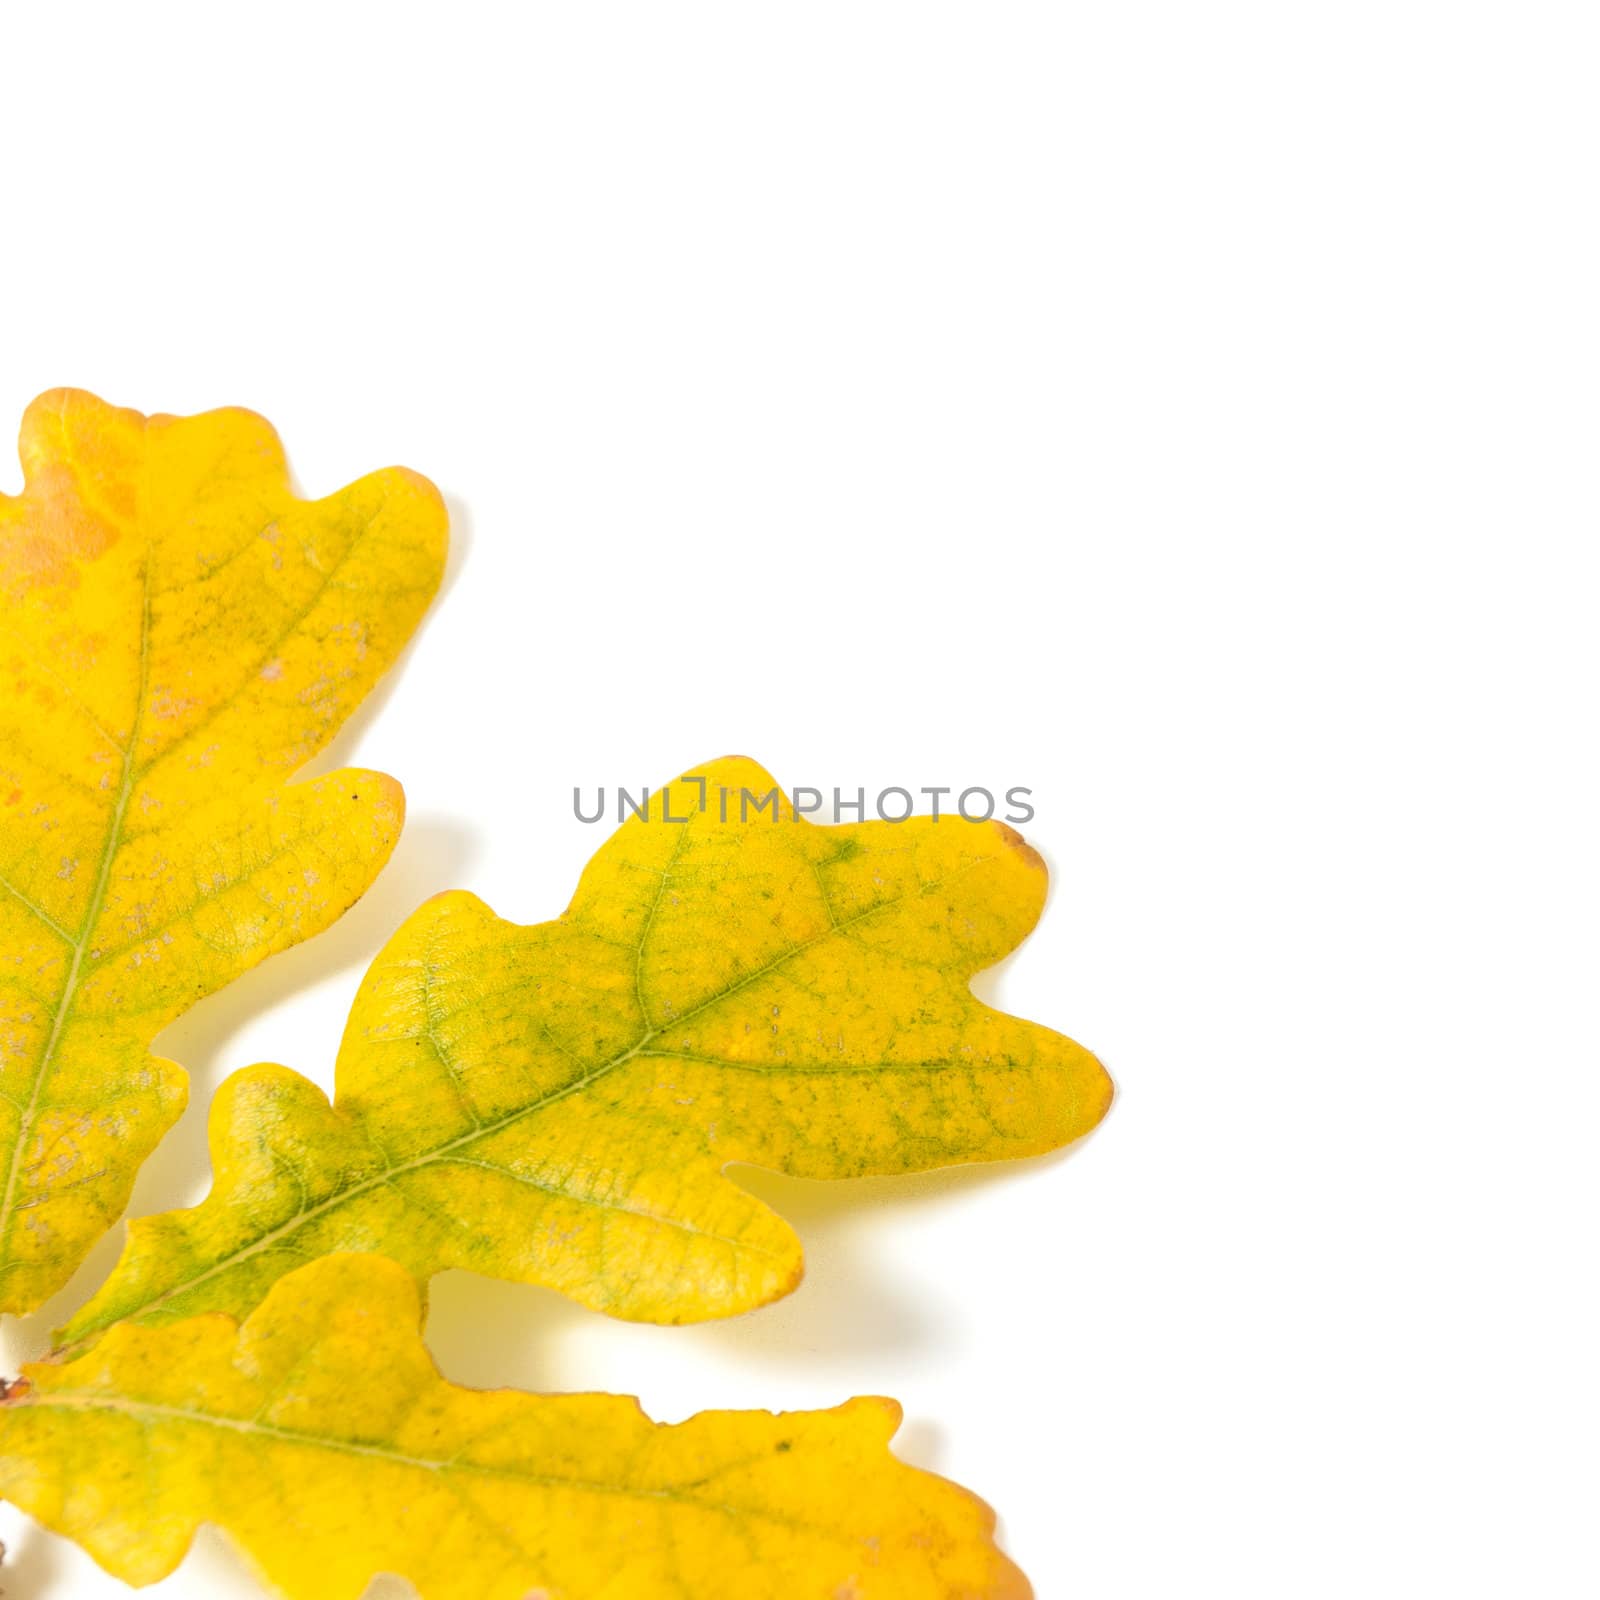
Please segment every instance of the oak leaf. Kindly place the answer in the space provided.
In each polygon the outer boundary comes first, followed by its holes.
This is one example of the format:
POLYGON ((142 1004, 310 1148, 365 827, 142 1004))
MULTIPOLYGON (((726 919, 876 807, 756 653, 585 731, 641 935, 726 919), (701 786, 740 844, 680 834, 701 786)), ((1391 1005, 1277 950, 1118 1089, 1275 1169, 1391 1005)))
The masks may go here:
POLYGON ((365 890, 392 850, 402 819, 401 789, 385 775, 351 770, 292 786, 285 780, 324 746, 405 643, 441 578, 446 518, 436 491, 401 469, 377 473, 320 502, 294 498, 278 438, 262 418, 234 409, 183 419, 118 410, 80 391, 46 393, 27 410, 20 435, 25 492, 0 500, 0 1311, 28 1311, 58 1288, 125 1207, 137 1168, 185 1105, 186 1075, 148 1047, 183 1010, 271 954, 327 927, 365 890))
POLYGON ((1046 892, 1042 860, 1007 826, 949 818, 817 826, 779 808, 724 807, 719 794, 768 796, 774 780, 753 763, 734 757, 676 780, 602 846, 560 921, 527 927, 501 920, 470 894, 450 892, 422 906, 380 954, 357 994, 338 1059, 336 1102, 283 1066, 251 1066, 224 1082, 211 1111, 214 1190, 199 1207, 136 1220, 114 1275, 58 1336, 73 1349, 124 1317, 160 1322, 210 1309, 244 1315, 280 1275, 305 1259, 340 1250, 377 1250, 424 1276, 453 1266, 555 1288, 592 1307, 626 1318, 675 1323, 742 1312, 788 1293, 802 1273, 801 1244, 783 1219, 722 1173, 734 1161, 820 1179, 1039 1154, 1077 1138, 1105 1114, 1111 1086, 1096 1058, 1060 1034, 990 1009, 971 994, 969 978, 1011 950, 1035 924, 1046 892))
POLYGON ((276 1591, 294 1600, 355 1600, 379 1571, 409 1577, 425 1600, 658 1600, 667 1595, 731 1600, 1026 1600, 1028 1583, 992 1543, 993 1515, 966 1490, 897 1461, 886 1447, 901 1414, 894 1401, 861 1398, 823 1413, 708 1412, 671 1427, 652 1423, 633 1400, 603 1394, 549 1395, 458 1388, 438 1375, 419 1334, 419 1294, 405 1269, 377 1255, 325 1257, 282 1278, 244 1324, 210 1314, 158 1329, 122 1324, 74 1364, 32 1366, 0 1411, 0 1494, 85 1548, 109 1573, 142 1586, 174 1570, 202 1522, 220 1526, 276 1591))

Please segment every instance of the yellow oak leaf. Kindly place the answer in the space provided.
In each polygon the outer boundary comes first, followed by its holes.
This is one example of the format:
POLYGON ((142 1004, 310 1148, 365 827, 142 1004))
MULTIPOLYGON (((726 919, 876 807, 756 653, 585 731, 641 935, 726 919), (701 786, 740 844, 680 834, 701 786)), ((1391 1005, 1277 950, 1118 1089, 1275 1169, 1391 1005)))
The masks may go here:
POLYGON ((782 1218, 722 1173, 734 1161, 816 1178, 895 1173, 1046 1152, 1084 1134, 1107 1110, 1111 1085, 1096 1058, 1060 1034, 990 1009, 970 993, 969 978, 1011 950, 1034 926, 1046 893, 1043 861, 1007 826, 949 818, 817 826, 778 808, 723 807, 721 794, 768 796, 774 780, 754 763, 734 757, 677 779, 603 845, 559 921, 526 927, 501 920, 471 894, 448 893, 422 906, 380 954, 358 992, 338 1059, 336 1103, 286 1067, 251 1066, 224 1082, 211 1111, 214 1190, 199 1207, 136 1220, 115 1273, 58 1337, 75 1349, 124 1316, 158 1322, 213 1309, 243 1315, 295 1264, 337 1250, 379 1250, 424 1276, 451 1267, 552 1287, 616 1317, 672 1323, 740 1313, 790 1292, 802 1272, 801 1244, 782 1218))
POLYGON ((284 1276, 245 1322, 210 1314, 158 1329, 123 1324, 72 1365, 33 1365, 0 1409, 0 1495, 85 1548, 109 1572, 137 1586, 162 1579, 178 1565, 201 1523, 218 1525, 276 1591, 293 1600, 356 1600, 379 1571, 408 1577, 425 1600, 829 1600, 1027 1600, 1029 1584, 992 1543, 993 1514, 966 1490, 895 1460, 887 1446, 901 1415, 894 1401, 862 1398, 822 1413, 707 1412, 672 1427, 653 1423, 631 1398, 469 1390, 441 1378, 419 1334, 419 1292, 405 1270, 378 1255, 330 1256, 284 1276))
POLYGON ((149 1052, 154 1037, 188 1007, 271 954, 328 927, 368 886, 394 846, 404 811, 400 787, 384 775, 351 770, 292 786, 286 779, 324 746, 408 639, 441 578, 446 517, 435 489, 405 470, 378 472, 319 502, 294 498, 278 438, 262 418, 234 409, 183 419, 118 410, 80 391, 46 393, 27 410, 20 435, 25 492, 0 498, 0 1311, 28 1311, 63 1284, 93 1243, 125 1209, 137 1167, 184 1108, 186 1075, 149 1052))

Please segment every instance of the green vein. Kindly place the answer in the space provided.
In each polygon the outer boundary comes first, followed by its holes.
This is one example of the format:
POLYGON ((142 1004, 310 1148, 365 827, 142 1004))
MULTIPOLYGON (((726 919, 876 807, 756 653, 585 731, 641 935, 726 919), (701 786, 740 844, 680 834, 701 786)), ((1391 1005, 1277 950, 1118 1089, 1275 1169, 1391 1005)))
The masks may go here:
POLYGON ((0 887, 7 891, 38 920, 45 925, 70 947, 75 943, 74 935, 67 930, 19 888, 4 877, 0 875, 0 887))
MULTIPOLYGON (((87 947, 101 912, 120 841, 122 826, 135 784, 133 753, 137 748, 147 695, 149 658, 151 557, 147 556, 141 572, 140 652, 134 718, 126 748, 122 751, 122 774, 85 916, 72 946, 72 956, 54 1012, 51 1031, 35 1070, 10 1157, 4 1195, 0 1203, 0 1251, 8 1245, 17 1208, 17 1187, 23 1170, 22 1156, 38 1112, 40 1099, 73 1005, 87 947)), ((0 1266, 0 1271, 8 1270, 18 1263, 8 1257, 0 1266)))

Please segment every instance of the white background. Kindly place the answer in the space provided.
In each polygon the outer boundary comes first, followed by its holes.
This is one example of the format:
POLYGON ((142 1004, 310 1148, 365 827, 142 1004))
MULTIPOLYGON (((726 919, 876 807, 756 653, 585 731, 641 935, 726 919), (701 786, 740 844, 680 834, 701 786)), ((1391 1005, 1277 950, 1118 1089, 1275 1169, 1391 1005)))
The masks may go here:
MULTIPOLYGON (((403 666, 331 754, 400 776, 412 818, 392 867, 343 924, 201 1006, 162 1041, 194 1074, 191 1111, 138 1183, 137 1212, 190 1202, 205 1189, 205 1104, 228 1070, 277 1058, 327 1083, 346 1005, 381 940, 425 894, 462 885, 525 921, 556 915, 602 832, 572 820, 572 785, 653 783, 716 753, 753 753, 789 785, 1031 785, 1054 891, 1040 931, 982 992, 1100 1052, 1120 1086, 1111 1118, 1073 1154, 1004 1170, 823 1187, 749 1173, 806 1238, 810 1276, 789 1302, 733 1323, 671 1332, 609 1323, 545 1293, 451 1275, 436 1283, 433 1348, 462 1381, 635 1391, 663 1419, 708 1406, 810 1406, 877 1391, 905 1401, 902 1453, 984 1493, 1041 1597, 1591 1596, 1600 1588, 1596 1272, 1596 438, 1600 351, 1595 12, 1579 4, 1115 4, 268 7, 10 7, 0 28, 0 134, 9 200, 0 257, 0 417, 61 382, 149 411, 247 403, 277 424, 307 493, 396 461, 429 473, 450 499, 456 542, 447 590, 403 666)), ((8 1600, 122 1593, 76 1552, 4 1513, 8 1600)), ((252 1590, 211 1538, 161 1594, 232 1597, 252 1590)), ((113 1237, 47 1313, 7 1332, 7 1369, 110 1268, 113 1237)))

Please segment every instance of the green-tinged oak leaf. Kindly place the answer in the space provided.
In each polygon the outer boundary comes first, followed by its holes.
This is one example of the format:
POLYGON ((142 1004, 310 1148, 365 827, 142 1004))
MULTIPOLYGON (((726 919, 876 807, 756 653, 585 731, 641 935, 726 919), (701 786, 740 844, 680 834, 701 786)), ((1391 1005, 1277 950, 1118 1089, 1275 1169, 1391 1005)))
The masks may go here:
POLYGON ((272 1587, 291 1600, 356 1600, 379 1571, 408 1577, 425 1600, 1021 1600, 1031 1593, 1025 1579, 992 1543, 993 1515, 966 1490, 897 1461, 887 1447, 901 1414, 892 1400, 859 1399, 822 1413, 709 1412, 672 1427, 652 1423, 633 1400, 600 1394, 550 1395, 458 1388, 438 1375, 419 1334, 419 1292, 404 1269, 376 1255, 329 1256, 284 1276, 244 1323, 209 1314, 157 1329, 124 1323, 73 1364, 33 1366, 0 1409, 0 1495, 85 1548, 107 1571, 135 1585, 158 1581, 177 1566, 201 1523, 218 1525, 272 1587))
POLYGON ((893 1173, 1045 1152, 1080 1136, 1104 1115, 1112 1091, 1099 1062, 1066 1037, 980 1004, 968 979, 1015 947, 1038 919, 1047 886, 1042 860, 1008 827, 948 818, 819 827, 780 809, 723 816, 718 793, 768 795, 774 781, 752 762, 730 758, 675 781, 600 849, 559 921, 524 927, 501 920, 469 893, 448 893, 422 906, 382 951, 358 992, 337 1063, 337 1100, 280 1065, 251 1066, 224 1082, 211 1111, 214 1190, 199 1207, 136 1220, 114 1275, 60 1335, 70 1350, 125 1316, 159 1322, 211 1309, 246 1314, 280 1275, 309 1258, 339 1250, 380 1250, 423 1276, 452 1267, 552 1287, 617 1317, 675 1323, 742 1312, 788 1293, 803 1269, 800 1243, 784 1220, 722 1173, 734 1161, 817 1178, 893 1173))
POLYGON ((0 1310, 28 1311, 57 1289, 125 1207, 138 1166, 184 1107, 186 1075, 149 1051, 155 1035, 187 1008, 269 955, 327 927, 366 889, 392 849, 403 815, 399 786, 379 773, 348 771, 292 786, 287 779, 326 743, 407 640, 440 580, 446 516, 433 487, 406 471, 379 472, 320 502, 295 499, 277 436, 259 416, 233 409, 180 420, 114 408, 80 391, 46 393, 27 410, 20 435, 25 492, 0 498, 0 1310))

